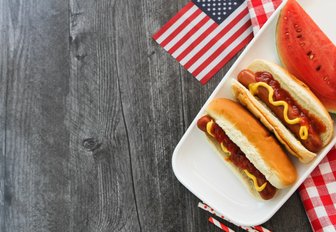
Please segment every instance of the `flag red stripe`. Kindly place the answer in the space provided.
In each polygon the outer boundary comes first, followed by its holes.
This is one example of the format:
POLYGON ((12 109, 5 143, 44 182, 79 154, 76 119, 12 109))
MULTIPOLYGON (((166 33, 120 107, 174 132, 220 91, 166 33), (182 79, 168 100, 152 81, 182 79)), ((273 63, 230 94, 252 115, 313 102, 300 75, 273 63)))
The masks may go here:
POLYGON ((164 47, 173 39, 188 25, 198 16, 203 12, 198 8, 197 9, 192 15, 191 15, 179 26, 163 41, 159 44, 163 47, 164 47))
POLYGON ((184 57, 188 54, 202 41, 211 33, 216 29, 218 25, 215 23, 214 23, 193 42, 175 59, 180 62, 184 57))
POLYGON ((184 36, 170 49, 169 49, 168 53, 171 54, 172 54, 181 46, 194 34, 204 25, 210 20, 212 20, 207 16, 205 16, 197 25, 193 25, 195 26, 184 36))
POLYGON ((223 50, 231 44, 242 34, 251 26, 251 21, 249 20, 243 25, 229 38, 212 54, 200 65, 191 73, 195 76, 196 76, 203 70, 217 57, 223 52, 223 50))
POLYGON ((236 53, 246 46, 253 38, 253 33, 252 33, 248 36, 235 48, 219 63, 207 74, 200 80, 201 84, 203 84, 203 85, 215 74, 231 59, 236 55, 236 53))
POLYGON ((193 2, 190 2, 183 8, 172 18, 160 29, 159 30, 158 32, 154 34, 152 38, 155 40, 156 40, 164 33, 178 20, 191 8, 195 5, 194 4, 193 2))
POLYGON ((235 18, 219 33, 212 39, 193 57, 183 66, 187 69, 188 69, 202 56, 219 40, 229 31, 243 18, 248 14, 248 9, 246 8, 235 18))

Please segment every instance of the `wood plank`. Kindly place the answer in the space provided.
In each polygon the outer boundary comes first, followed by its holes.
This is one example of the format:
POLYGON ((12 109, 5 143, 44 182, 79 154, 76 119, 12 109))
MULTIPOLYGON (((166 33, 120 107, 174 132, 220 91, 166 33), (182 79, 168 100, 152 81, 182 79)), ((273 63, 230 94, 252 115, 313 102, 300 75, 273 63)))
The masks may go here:
POLYGON ((115 22, 115 16, 119 10, 117 2, 108 0, 92 1, 70 0, 70 53, 71 65, 69 91, 67 98, 67 122, 70 133, 70 158, 69 162, 70 198, 70 230, 75 231, 139 231, 140 226, 137 216, 137 207, 133 189, 132 165, 129 148, 131 143, 128 135, 132 130, 128 131, 124 121, 123 108, 128 106, 122 104, 120 96, 124 90, 120 86, 120 79, 122 79, 117 68, 118 56, 128 56, 118 49, 119 43, 117 35, 117 30, 128 30, 127 21, 121 29, 115 22))
POLYGON ((174 2, 145 0, 147 1, 123 1, 123 4, 118 5, 116 12, 115 22, 119 29, 117 33, 118 56, 118 68, 120 76, 120 84, 122 91, 122 99, 127 127, 132 129, 129 131, 131 154, 135 188, 141 225, 143 231, 188 231, 191 225, 185 216, 186 198, 191 196, 177 180, 173 173, 171 165, 171 159, 174 148, 183 132, 183 108, 181 96, 181 82, 179 65, 157 45, 151 37, 165 22, 177 12, 179 6, 174 2), (128 29, 124 28, 126 23, 128 29))
POLYGON ((5 65, 1 66, 2 74, 6 74, 5 78, 7 85, 5 145, 6 149, 4 170, 5 174, 4 182, 5 188, 4 217, 5 223, 1 231, 64 231, 68 228, 69 220, 69 212, 67 206, 69 200, 68 181, 68 173, 65 172, 67 164, 68 141, 69 137, 64 123, 65 111, 65 97, 68 92, 67 86, 69 65, 68 60, 68 4, 66 0, 54 1, 44 1, 18 0, 16 1, 2 1, 1 13, 5 30, 6 35, 1 43, 6 48, 1 53, 1 57, 5 65))
POLYGON ((6 67, 9 65, 7 64, 8 58, 7 60, 9 50, 8 41, 8 27, 7 29, 6 24, 8 17, 8 13, 4 10, 6 5, 4 1, 0 1, 0 231, 4 231, 5 225, 5 202, 7 197, 7 193, 5 193, 5 169, 6 161, 5 157, 6 151, 6 114, 7 92, 7 73, 8 69, 6 67))

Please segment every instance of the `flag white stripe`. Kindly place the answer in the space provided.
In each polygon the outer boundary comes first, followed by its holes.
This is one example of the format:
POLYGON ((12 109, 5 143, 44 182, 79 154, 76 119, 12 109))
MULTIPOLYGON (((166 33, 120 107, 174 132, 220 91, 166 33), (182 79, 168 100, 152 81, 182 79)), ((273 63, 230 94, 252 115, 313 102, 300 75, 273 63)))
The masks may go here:
POLYGON ((218 56, 204 69, 195 77, 199 80, 200 80, 213 69, 213 68, 217 66, 220 61, 222 60, 233 50, 245 39, 252 33, 252 26, 251 26, 243 33, 232 43, 225 49, 224 49, 222 53, 218 56))
POLYGON ((168 51, 171 48, 184 36, 192 29, 203 19, 206 17, 206 14, 203 12, 192 21, 182 30, 163 48, 168 51))
POLYGON ((250 19, 249 15, 248 14, 240 20, 235 26, 222 37, 206 52, 196 61, 192 64, 188 70, 191 73, 197 68, 207 59, 222 45, 236 32, 250 19))
POLYGON ((195 5, 192 7, 184 14, 170 27, 156 40, 159 44, 163 42, 173 31, 177 28, 189 17, 199 8, 195 5))
POLYGON ((218 34, 235 18, 243 11, 247 8, 247 3, 245 2, 239 6, 230 16, 226 19, 211 33, 200 43, 187 55, 179 62, 183 65, 184 65, 196 54, 205 46, 218 34))
POLYGON ((175 58, 178 57, 187 47, 197 39, 199 38, 199 36, 211 26, 215 23, 211 18, 210 18, 208 22, 207 22, 198 30, 187 40, 171 55, 175 58))

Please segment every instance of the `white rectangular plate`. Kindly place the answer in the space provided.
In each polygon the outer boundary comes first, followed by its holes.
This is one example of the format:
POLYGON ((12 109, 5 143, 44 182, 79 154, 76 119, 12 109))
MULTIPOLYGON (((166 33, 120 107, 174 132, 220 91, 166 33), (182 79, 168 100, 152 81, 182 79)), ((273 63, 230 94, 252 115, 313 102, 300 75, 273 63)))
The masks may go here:
MULTIPOLYGON (((260 58, 279 63, 275 43, 275 29, 280 9, 285 4, 283 3, 270 19, 259 33, 248 46, 228 72, 202 108, 178 144, 174 152, 172 160, 172 164, 174 172, 179 181, 195 195, 204 202, 208 204, 220 213, 233 222, 242 225, 256 225, 261 224, 270 219, 297 189, 300 185, 313 170, 328 152, 336 142, 335 134, 332 142, 319 153, 316 159, 310 163, 305 165, 300 163, 294 158, 290 156, 298 171, 298 179, 294 185, 284 190, 279 191, 274 199, 267 201, 260 201, 251 196, 245 187, 224 163, 224 162, 214 151, 205 138, 204 134, 197 128, 196 123, 198 118, 205 113, 205 109, 208 103, 214 98, 223 97, 234 99, 231 90, 231 80, 236 78, 238 73, 256 58, 260 58)), ((299 0, 301 5, 336 45, 336 13, 335 15, 336 4, 336 0, 299 0)))

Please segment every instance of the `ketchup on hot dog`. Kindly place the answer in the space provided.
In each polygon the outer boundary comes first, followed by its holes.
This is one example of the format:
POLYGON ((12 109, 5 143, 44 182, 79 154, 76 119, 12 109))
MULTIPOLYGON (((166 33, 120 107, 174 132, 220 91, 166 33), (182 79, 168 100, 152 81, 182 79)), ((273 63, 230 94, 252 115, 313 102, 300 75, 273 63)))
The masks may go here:
POLYGON ((212 118, 208 115, 207 115, 200 118, 197 123, 198 128, 206 133, 216 139, 219 144, 223 144, 230 154, 227 159, 229 161, 240 169, 242 170, 246 170, 256 178, 258 187, 267 183, 263 190, 259 191, 261 197, 266 200, 272 198, 276 192, 276 188, 267 181, 265 177, 246 157, 246 156, 235 143, 233 143, 220 126, 216 124, 212 118), (212 121, 211 128, 207 128, 208 123, 212 121))
POLYGON ((276 106, 272 104, 269 100, 269 92, 267 88, 259 87, 256 94, 272 111, 287 127, 296 137, 307 149, 313 152, 318 152, 322 147, 322 141, 319 135, 324 132, 326 129, 323 123, 313 116, 309 115, 308 111, 302 108, 291 96, 286 90, 282 89, 278 81, 275 80, 272 75, 268 72, 260 72, 254 73, 249 70, 244 70, 239 73, 238 77, 238 81, 242 84, 247 88, 249 88, 249 85, 255 83, 259 82, 263 82, 270 86, 274 90, 274 94, 272 97, 274 101, 285 101, 288 105, 288 118, 292 119, 296 118, 300 118, 300 123, 293 124, 289 124, 286 120, 284 116, 284 107, 280 106, 276 106), (306 125, 308 133, 308 137, 304 139, 300 137, 300 128, 306 125))

